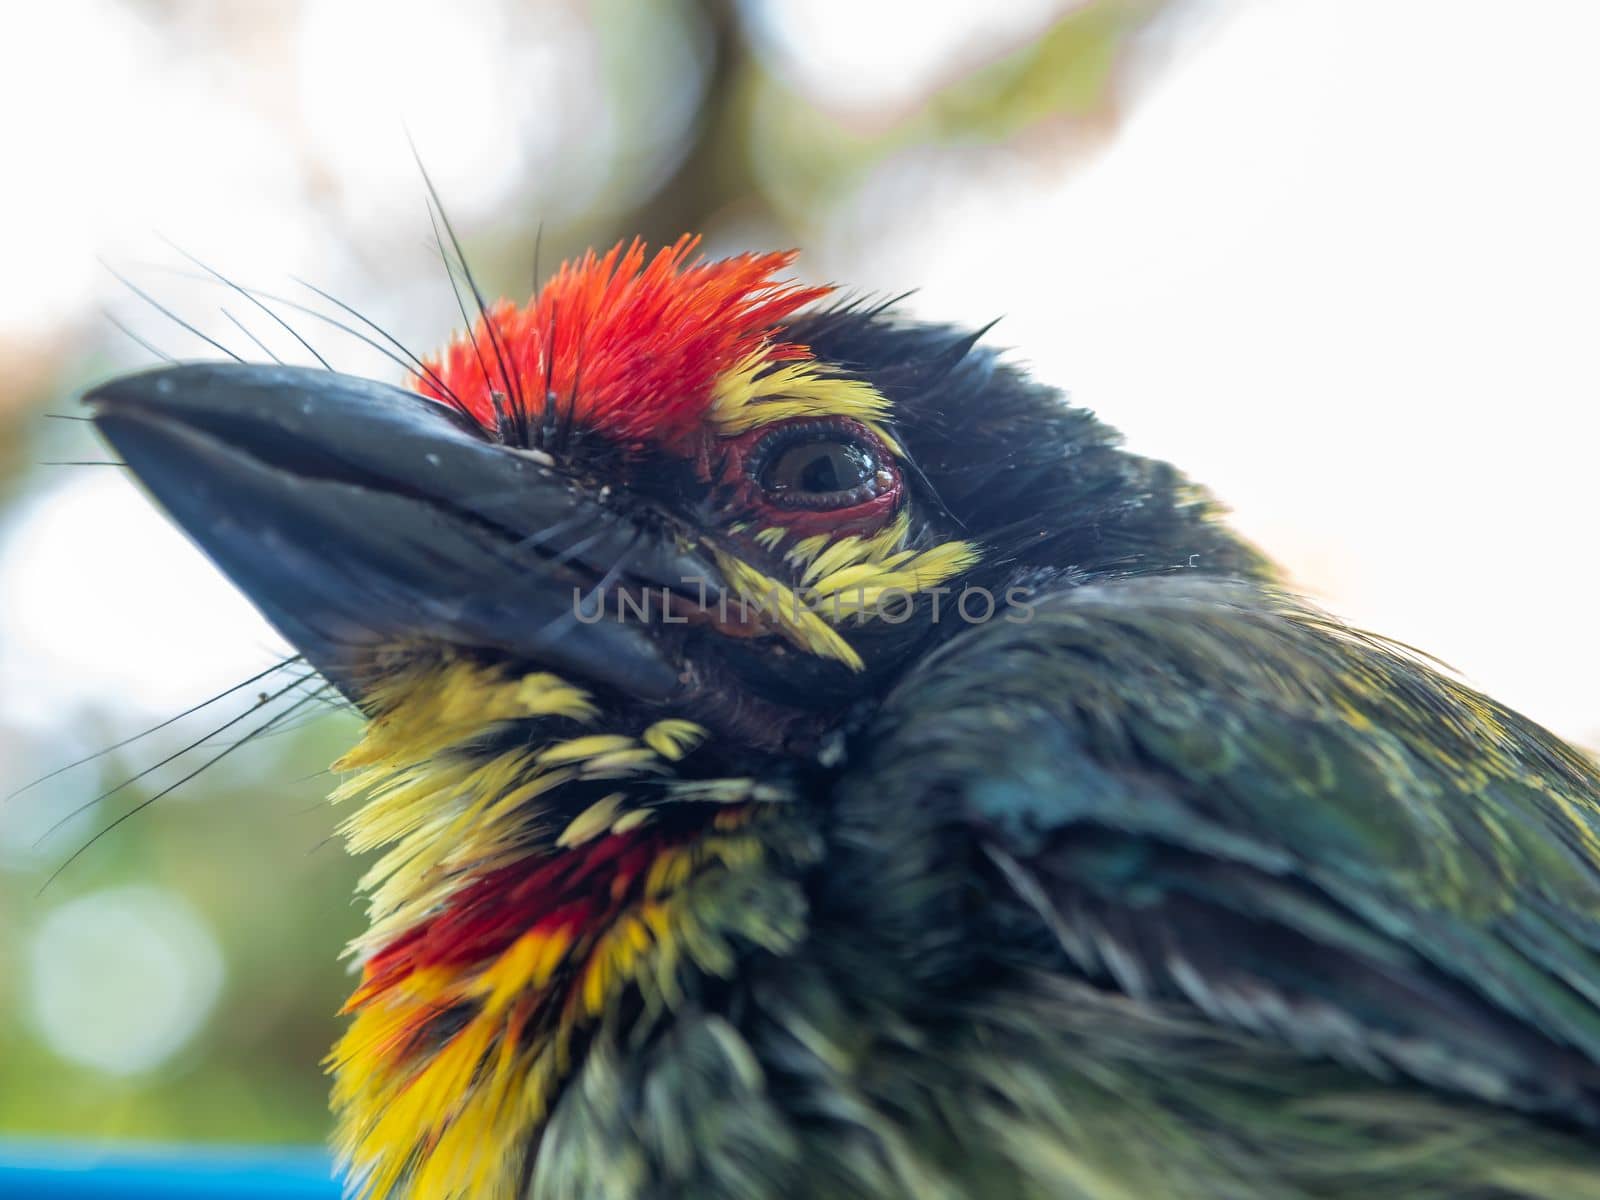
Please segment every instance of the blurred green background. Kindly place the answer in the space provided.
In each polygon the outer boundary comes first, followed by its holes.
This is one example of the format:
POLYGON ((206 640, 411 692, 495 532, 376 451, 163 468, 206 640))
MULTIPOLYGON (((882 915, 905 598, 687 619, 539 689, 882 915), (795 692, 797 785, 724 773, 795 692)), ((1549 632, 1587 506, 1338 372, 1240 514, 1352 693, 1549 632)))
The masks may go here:
MULTIPOLYGON (((8 268, 0 290, 0 794, 161 723, 273 663, 278 641, 120 476, 107 458, 74 406, 83 387, 153 358, 215 354, 104 270, 100 258, 207 335, 258 358, 253 339, 302 362, 306 351, 252 301, 209 280, 162 236, 240 281, 337 317, 297 276, 336 294, 421 351, 460 324, 430 231, 407 130, 432 173, 486 291, 520 298, 564 256, 638 233, 656 242, 699 230, 709 251, 802 246, 801 273, 892 294, 919 286, 909 311, 964 322, 1006 316, 997 338, 1155 451, 1211 483, 1302 583, 1360 621, 1445 654, 1479 680, 1579 740, 1600 732, 1590 625, 1593 443, 1600 430, 1600 373, 1589 350, 1600 255, 1591 225, 1600 191, 1585 137, 1600 91, 1582 54, 1596 11, 1578 0, 1513 10, 1493 4, 1114 0, 928 3, 314 0, 272 6, 155 0, 76 0, 10 9, 0 30, 19 59, 0 81, 0 153, 16 172, 0 205, 8 268), (1561 567, 1534 620, 1506 621, 1533 603, 1509 563, 1561 567)), ((337 955, 362 921, 322 770, 353 737, 353 719, 283 671, 0 803, 0 1135, 317 1142, 326 1130, 324 1055, 350 978, 337 955), (216 764, 147 807, 139 806, 221 751, 216 764), (257 738, 240 736, 305 700, 257 738)), ((267 302, 341 368, 396 379, 399 370, 365 344, 291 305, 267 302)))

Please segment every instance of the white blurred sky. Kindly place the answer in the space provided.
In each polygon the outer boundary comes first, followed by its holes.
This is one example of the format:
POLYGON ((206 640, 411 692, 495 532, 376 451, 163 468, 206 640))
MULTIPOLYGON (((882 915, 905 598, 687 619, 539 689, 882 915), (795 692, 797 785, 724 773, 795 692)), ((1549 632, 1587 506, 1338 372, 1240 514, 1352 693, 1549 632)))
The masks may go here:
MULTIPOLYGON (((1338 613, 1445 657, 1481 685, 1575 738, 1600 740, 1594 459, 1599 420, 1600 171, 1593 148, 1600 103, 1600 6, 1589 0, 1233 0, 1188 23, 1176 62, 1138 101, 1118 139, 1088 162, 1062 166, 1033 147, 914 148, 885 162, 824 221, 806 270, 867 288, 922 288, 910 303, 919 315, 975 322, 1006 315, 993 336, 1126 432, 1135 448, 1172 459, 1235 506, 1238 523, 1338 613)), ((576 195, 599 170, 564 129, 614 132, 614 116, 550 79, 587 44, 569 29, 506 59, 502 25, 447 20, 442 6, 387 6, 367 46, 347 6, 309 2, 280 75, 185 54, 108 0, 12 6, 8 43, 33 47, 0 73, 0 154, 27 173, 0 192, 8 282, 0 285, 0 336, 28 340, 77 318, 103 291, 94 256, 144 255, 157 228, 242 276, 272 285, 291 270, 337 288, 382 319, 414 332, 416 278, 391 248, 422 242, 414 225, 399 242, 383 214, 421 209, 395 112, 410 120, 444 190, 472 216, 508 202, 493 164, 517 138, 576 195), (454 87, 394 71, 434 32, 448 42, 454 87), (482 84, 509 109, 543 105, 543 119, 481 129, 482 84), (317 143, 322 177, 308 178, 286 147, 297 137, 317 143)), ((140 721, 225 685, 263 663, 271 635, 116 472, 67 474, 0 525, 0 719, 35 722, 119 697, 140 721)), ((817 37, 789 65, 799 80, 835 45, 838 72, 861 72, 846 32, 857 6, 815 3, 817 37)), ((984 15, 973 5, 935 5, 922 19, 946 24, 942 52, 957 59, 984 15)), ((908 40, 906 72, 928 72, 941 43, 908 40)), ((880 75, 894 76, 896 39, 873 38, 880 75)), ((430 320, 449 321, 449 298, 432 283, 430 320)), ((695 48, 663 41, 663 53, 690 62, 695 48)))
POLYGON ((992 336, 1125 431, 1134 448, 1174 461, 1233 505, 1236 522, 1342 616, 1446 658, 1476 683, 1573 737, 1600 743, 1600 477, 1600 156, 1595 152, 1600 99, 1600 5, 1584 0, 1267 0, 1239 5, 1144 96, 1117 140, 1085 169, 1055 170, 1018 151, 915 152, 877 172, 825 251, 829 273, 879 288, 922 287, 910 304, 920 315, 976 321, 1006 315, 992 336))

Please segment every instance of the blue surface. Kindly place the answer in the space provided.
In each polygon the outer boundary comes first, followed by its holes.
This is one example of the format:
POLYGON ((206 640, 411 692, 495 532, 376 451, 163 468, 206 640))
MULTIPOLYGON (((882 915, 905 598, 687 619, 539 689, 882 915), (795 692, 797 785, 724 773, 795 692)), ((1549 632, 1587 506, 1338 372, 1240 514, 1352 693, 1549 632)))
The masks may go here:
POLYGON ((325 1152, 318 1150, 279 1150, 256 1147, 208 1147, 117 1145, 49 1142, 17 1143, 0 1141, 0 1196, 7 1200, 31 1200, 34 1196, 54 1200, 187 1200, 237 1198, 244 1200, 338 1200, 341 1188, 332 1178, 332 1165, 325 1152))

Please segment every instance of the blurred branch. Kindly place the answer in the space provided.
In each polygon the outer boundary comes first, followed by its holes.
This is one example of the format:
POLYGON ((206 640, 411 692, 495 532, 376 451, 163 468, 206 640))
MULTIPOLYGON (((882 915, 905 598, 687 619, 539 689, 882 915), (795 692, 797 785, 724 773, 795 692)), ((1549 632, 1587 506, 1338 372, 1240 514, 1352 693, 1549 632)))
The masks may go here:
POLYGON ((756 204, 770 212, 750 170, 747 142, 747 108, 742 98, 751 64, 751 51, 733 0, 702 0, 698 6, 707 34, 706 84, 686 147, 675 169, 654 194, 617 220, 618 227, 658 245, 669 242, 684 232, 703 232, 710 217, 731 206, 756 204))

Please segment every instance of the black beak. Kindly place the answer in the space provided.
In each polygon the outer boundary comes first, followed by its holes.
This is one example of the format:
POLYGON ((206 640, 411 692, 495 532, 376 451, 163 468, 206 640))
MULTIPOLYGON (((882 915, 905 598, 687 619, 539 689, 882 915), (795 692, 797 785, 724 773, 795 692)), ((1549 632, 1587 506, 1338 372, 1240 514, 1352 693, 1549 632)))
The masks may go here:
POLYGON ((592 616, 596 599, 587 594, 602 578, 691 592, 698 580, 717 590, 721 578, 710 561, 660 521, 643 522, 577 485, 540 455, 489 443, 471 423, 444 406, 399 388, 334 373, 286 366, 206 363, 163 368, 114 380, 85 396, 99 428, 169 514, 308 660, 357 702, 380 650, 440 642, 523 659, 654 702, 672 697, 681 686, 667 630, 657 625, 578 620, 577 596, 592 616))

